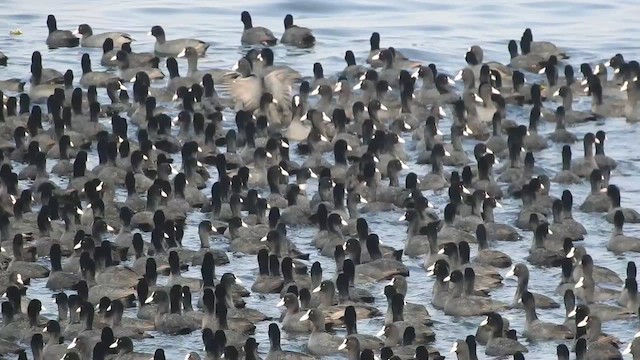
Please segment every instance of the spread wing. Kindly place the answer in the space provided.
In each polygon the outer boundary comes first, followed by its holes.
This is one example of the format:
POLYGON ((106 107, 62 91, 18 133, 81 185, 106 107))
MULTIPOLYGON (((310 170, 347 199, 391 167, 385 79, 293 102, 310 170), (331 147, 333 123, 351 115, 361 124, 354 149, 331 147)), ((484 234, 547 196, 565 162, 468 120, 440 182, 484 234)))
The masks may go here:
POLYGON ((291 91, 294 83, 300 80, 300 75, 296 72, 286 68, 276 69, 264 76, 264 80, 265 90, 272 94, 273 98, 277 100, 280 107, 285 108, 290 107, 291 91))
POLYGON ((248 111, 253 111, 259 107, 260 98, 261 98, 263 90, 262 81, 256 75, 243 78, 238 78, 233 81, 231 85, 230 92, 236 104, 236 110, 242 109, 248 111))

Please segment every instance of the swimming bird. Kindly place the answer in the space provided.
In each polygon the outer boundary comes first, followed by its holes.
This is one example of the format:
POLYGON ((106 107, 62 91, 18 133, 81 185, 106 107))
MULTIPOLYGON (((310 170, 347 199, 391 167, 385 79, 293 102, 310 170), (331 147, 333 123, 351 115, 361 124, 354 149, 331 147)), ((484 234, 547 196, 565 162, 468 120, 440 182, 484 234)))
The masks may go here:
POLYGON ((186 47, 190 46, 196 49, 197 53, 201 56, 205 54, 210 45, 210 44, 201 40, 184 38, 179 39, 167 40, 166 38, 164 29, 160 26, 157 25, 152 27, 148 35, 156 38, 154 49, 157 56, 170 56, 175 57, 186 47))
POLYGON ((323 312, 319 309, 310 309, 300 319, 300 321, 304 321, 309 320, 313 325, 313 329, 309 337, 307 344, 307 349, 312 356, 325 356, 335 354, 340 351, 339 347, 343 341, 340 337, 331 334, 325 331, 324 322, 325 322, 323 312))
POLYGON ((502 317, 497 313, 493 312, 488 314, 486 318, 482 323, 482 325, 489 325, 492 331, 488 342, 485 349, 485 354, 492 356, 505 356, 512 355, 516 352, 524 353, 528 352, 527 348, 516 340, 504 337, 502 332, 503 328, 503 322, 502 317))
POLYGON ((522 303, 525 310, 526 317, 525 330, 522 334, 530 339, 543 340, 568 339, 573 337, 573 333, 570 329, 563 325, 559 325, 539 320, 535 308, 535 300, 533 295, 527 291, 524 291, 520 300, 522 303))
POLYGON ((54 15, 48 15, 47 19, 48 35, 46 41, 47 46, 53 49, 63 47, 76 47, 80 44, 80 39, 73 35, 72 31, 66 30, 58 30, 57 25, 57 21, 54 15))
POLYGON ((80 36, 80 45, 84 47, 101 48, 107 38, 111 38, 113 42, 113 46, 120 48, 125 43, 129 43, 133 40, 130 34, 119 32, 110 32, 94 34, 92 29, 90 25, 86 24, 82 24, 78 26, 77 30, 72 33, 80 36))
POLYGON ((276 360, 289 359, 310 360, 314 357, 303 353, 287 350, 283 350, 281 347, 280 338, 280 329, 276 323, 270 323, 268 329, 268 333, 270 345, 270 348, 264 360, 276 360))
POLYGON ((615 253, 622 253, 627 251, 640 252, 640 238, 624 235, 623 228, 625 220, 625 216, 623 211, 617 210, 614 215, 613 220, 614 224, 614 228, 607 244, 607 249, 615 253))
POLYGON ((80 84, 86 87, 93 85, 97 87, 106 87, 108 83, 119 80, 118 76, 112 73, 96 71, 92 71, 91 62, 89 54, 83 54, 81 59, 82 71, 82 75, 79 81, 80 84))
POLYGON ((296 46, 302 48, 306 48, 311 47, 315 44, 316 40, 309 28, 298 26, 293 23, 293 17, 291 14, 287 14, 284 19, 284 26, 285 30, 280 40, 281 44, 296 46))
MULTIPOLYGON (((248 11, 243 11, 241 14, 241 20, 244 25, 244 29, 242 33, 241 39, 241 43, 247 45, 258 45, 271 46, 277 44, 277 38, 273 35, 272 31, 264 27, 260 26, 253 26, 252 22, 252 18, 248 11)), ((293 23, 293 19, 291 17, 291 23, 293 23)), ((286 26, 286 18, 285 20, 285 28, 286 26)))
POLYGON ((606 193, 610 201, 611 205, 609 212, 605 215, 605 219, 609 222, 612 223, 614 219, 616 212, 621 211, 624 215, 625 222, 631 223, 635 223, 640 222, 640 213, 633 209, 629 208, 625 208, 621 207, 621 192, 619 187, 615 185, 609 185, 606 190, 606 193))

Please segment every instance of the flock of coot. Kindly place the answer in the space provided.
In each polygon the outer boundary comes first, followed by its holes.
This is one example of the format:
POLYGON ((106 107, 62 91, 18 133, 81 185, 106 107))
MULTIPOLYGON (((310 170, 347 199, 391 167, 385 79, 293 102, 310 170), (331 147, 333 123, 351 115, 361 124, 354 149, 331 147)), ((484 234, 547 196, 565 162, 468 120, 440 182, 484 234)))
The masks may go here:
MULTIPOLYGON (((482 48, 475 44, 465 53, 466 67, 452 75, 409 58, 393 47, 382 48, 378 32, 370 36, 370 52, 359 64, 353 51, 345 51, 345 69, 325 77, 321 63, 313 64, 313 77, 304 77, 296 70, 273 60, 279 45, 304 48, 316 46, 316 37, 287 14, 281 38, 265 27, 254 26, 249 12, 241 13, 246 54, 230 69, 200 69, 197 63, 211 45, 198 39, 176 39, 159 25, 149 29, 156 42, 152 52, 133 52, 131 35, 123 32, 95 33, 87 23, 72 31, 58 29, 54 15, 47 16, 49 49, 82 46, 81 74, 43 67, 47 59, 33 51, 28 85, 20 79, 0 79, 3 107, 0 112, 0 238, 2 242, 0 358, 37 359, 165 359, 167 344, 157 343, 155 354, 139 352, 136 342, 160 333, 181 337, 196 331, 203 338, 184 359, 294 360, 339 356, 354 360, 444 359, 475 360, 480 352, 492 357, 526 359, 527 343, 552 342, 558 354, 546 354, 546 359, 620 359, 625 352, 640 360, 640 344, 629 329, 627 338, 619 339, 601 332, 603 324, 637 317, 639 305, 635 263, 628 262, 626 275, 615 274, 587 252, 596 246, 585 242, 586 228, 572 216, 574 212, 598 213, 613 228, 605 249, 617 255, 640 251, 640 239, 624 235, 624 223, 640 223, 640 214, 621 203, 621 189, 615 185, 617 161, 605 154, 606 133, 597 126, 619 117, 637 123, 640 65, 616 53, 607 63, 570 65, 569 54, 551 42, 535 41, 531 30, 507 44, 510 63, 485 61, 482 48), (443 317, 475 317, 479 324, 474 334, 453 329, 459 338, 450 349, 435 349, 438 324, 443 317), (371 214, 406 223, 403 248, 392 248, 365 218, 371 214), (246 305, 245 298, 279 293, 282 316, 274 319, 246 305), (543 268, 557 268, 558 279, 546 289, 529 288, 529 279, 543 268), (243 284, 234 273, 234 261, 244 256, 255 258, 252 282, 243 284), (536 153, 555 146, 563 167, 543 170, 535 162, 536 153), (41 282, 56 303, 57 317, 42 317, 47 297, 35 298, 29 284, 41 282), (521 205, 515 217, 493 215, 502 200, 515 198, 521 205), (518 280, 513 298, 491 296, 507 276, 518 280), (576 199, 568 189, 551 196, 550 187, 565 188, 573 183, 591 187, 586 199, 576 199), (289 351, 281 342, 282 332, 304 338, 304 352, 289 351), (385 324, 378 333, 357 332, 357 324, 364 319, 378 319, 385 324), (566 317, 547 323, 536 315, 559 306, 566 308, 566 317), (527 250, 526 259, 515 259, 499 249, 507 242, 527 250), (407 286, 409 275, 432 284, 432 294, 407 286), (267 322, 269 345, 255 341, 256 324, 267 322), (525 327, 513 328, 503 312, 515 310, 525 327), (589 122, 593 130, 577 138, 571 126, 589 122), (312 239, 290 234, 299 228, 315 228, 312 239), (409 269, 402 259, 415 258, 423 269, 409 269), (371 291, 371 283, 387 282, 383 293, 371 291), (572 143, 583 142, 584 153, 572 154, 572 143), (200 270, 200 278, 183 275, 190 266, 200 270), (590 110, 574 109, 575 102, 590 101, 590 110), (186 221, 194 213, 203 213, 200 224, 186 221), (185 58, 188 68, 181 76, 177 65, 185 58), (421 298, 419 304, 405 301, 408 294, 421 298), (512 108, 529 115, 512 119, 512 108), (466 152, 463 143, 473 144, 473 152, 466 152), (99 163, 90 167, 95 152, 99 163)), ((11 54, 0 54, 0 65, 12 67, 11 54)))

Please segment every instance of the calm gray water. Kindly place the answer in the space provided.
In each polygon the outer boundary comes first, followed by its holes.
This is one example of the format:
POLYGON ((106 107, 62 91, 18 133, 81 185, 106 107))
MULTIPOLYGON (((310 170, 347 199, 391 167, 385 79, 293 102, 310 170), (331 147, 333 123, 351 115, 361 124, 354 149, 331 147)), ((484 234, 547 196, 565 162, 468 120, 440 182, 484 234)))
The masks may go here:
MULTIPOLYGON (((363 63, 369 49, 368 39, 372 31, 380 31, 383 46, 394 46, 411 58, 426 63, 434 62, 442 72, 454 73, 465 64, 463 56, 469 46, 476 44, 483 46, 486 60, 508 61, 507 40, 519 38, 525 27, 532 27, 536 40, 550 40, 562 47, 572 56, 569 62, 575 66, 583 62, 598 62, 618 52, 633 57, 637 51, 635 16, 639 7, 635 0, 621 0, 609 3, 591 0, 577 1, 476 1, 472 3, 464 0, 434 1, 371 2, 358 0, 307 2, 292 1, 244 0, 223 3, 199 0, 184 2, 162 0, 78 1, 4 0, 0 17, 0 48, 10 59, 10 66, 0 69, 0 78, 18 77, 28 79, 31 53, 36 49, 42 52, 45 66, 63 71, 69 68, 81 75, 79 59, 82 53, 90 52, 95 70, 99 68, 100 49, 62 49, 51 51, 45 47, 47 13, 56 14, 59 28, 73 30, 81 23, 89 23, 96 33, 115 30, 130 32, 136 40, 132 45, 134 51, 151 51, 154 39, 146 36, 152 25, 163 25, 168 38, 195 37, 213 44, 199 64, 201 68, 230 68, 246 50, 240 46, 241 23, 240 12, 245 9, 252 13, 254 24, 268 27, 280 36, 284 14, 291 13, 298 24, 312 28, 318 41, 314 49, 294 50, 279 45, 275 48, 276 62, 290 65, 305 75, 311 75, 312 63, 322 62, 327 76, 344 69, 343 55, 346 50, 353 50, 359 63, 363 63), (9 29, 23 29, 23 36, 9 37, 9 29)), ((619 185, 623 191, 623 205, 638 208, 640 184, 632 179, 639 174, 635 144, 638 128, 616 119, 608 119, 605 125, 590 124, 572 129, 580 137, 598 127, 606 128, 608 136, 607 154, 618 161, 619 167, 612 175, 611 183, 619 185)), ((446 354, 454 341, 474 332, 482 318, 453 319, 431 308, 429 303, 432 281, 419 266, 420 260, 407 259, 411 272, 407 301, 426 304, 436 321, 437 347, 446 354)), ((598 215, 589 215, 575 211, 574 216, 586 226, 589 232, 585 244, 598 265, 610 267, 623 276, 626 262, 635 256, 615 257, 604 249, 611 226, 598 215)), ((157 338, 135 343, 136 350, 152 353, 157 346, 165 348, 169 359, 182 359, 187 352, 203 350, 199 332, 177 338, 154 334, 157 338)), ((398 222, 399 213, 365 216, 373 230, 387 243, 399 248, 403 247, 405 225, 398 222)), ((532 269, 531 290, 552 296, 558 303, 563 300, 553 294, 560 269, 532 269)), ((248 286, 254 281, 256 265, 252 257, 233 257, 230 265, 217 269, 218 274, 233 270, 248 286)), ((291 230, 290 235, 302 249, 312 253, 312 261, 321 260, 327 278, 333 274, 333 260, 321 257, 307 245, 315 230, 291 230)), ((635 320, 604 323, 604 331, 617 336, 625 342, 631 339, 638 326, 635 320)), ((536 155, 536 164, 552 172, 560 168, 560 147, 556 145, 536 155)), ((276 318, 278 295, 254 296, 246 303, 276 318)), ((527 359, 555 359, 555 341, 541 344, 528 344, 527 359)), ((532 235, 527 231, 522 242, 511 244, 501 243, 499 249, 511 254, 515 261, 522 261, 532 235)), ((498 221, 511 222, 517 213, 519 201, 504 200, 505 208, 495 214, 498 221)), ((511 300, 516 282, 506 279, 505 286, 493 293, 494 298, 511 300)), ((256 335, 262 354, 268 350, 267 322, 259 324, 256 335)), ((382 325, 382 319, 359 321, 360 333, 376 333, 382 325)), ((28 289, 30 296, 49 300, 50 294, 41 280, 28 289)), ((305 337, 290 338, 283 332, 283 348, 303 350, 305 337)), ((524 315, 520 310, 503 313, 520 333, 523 327, 524 315)), ((563 308, 551 311, 539 311, 540 318, 561 323, 565 313, 563 308)), ((587 185, 571 186, 576 207, 586 197, 587 185)), ((185 238, 187 246, 198 247, 197 235, 191 226, 185 238)), ((188 217, 188 224, 198 224, 206 216, 196 211, 188 217)), ((508 116, 524 124, 528 121, 525 110, 508 116)), ((426 195, 442 209, 445 203, 442 195, 426 195)), ((381 292, 376 304, 385 310, 381 283, 373 287, 381 292)), ((626 225, 627 234, 638 235, 638 227, 626 225)), ((412 166, 411 171, 424 174, 429 168, 412 166)), ((551 191, 556 196, 565 189, 553 184, 551 191)), ((573 147, 574 157, 582 153, 581 144, 573 147)), ((187 276, 199 276, 199 268, 192 268, 187 276)), ((541 124, 543 133, 552 130, 552 125, 541 124)), ((186 72, 186 62, 180 60, 181 71, 186 72)), ((577 104, 577 108, 588 107, 588 101, 577 104)), ((464 143, 470 151, 475 143, 468 141, 464 143)), ((49 306, 45 316, 55 317, 49 306)), ((448 130, 448 120, 440 127, 448 130)), ((484 358, 483 349, 479 347, 480 358, 484 358)))

